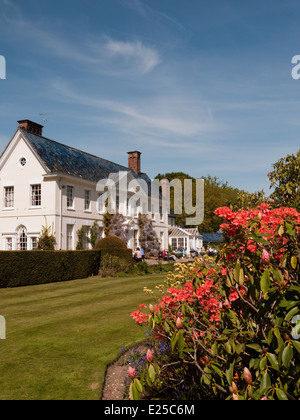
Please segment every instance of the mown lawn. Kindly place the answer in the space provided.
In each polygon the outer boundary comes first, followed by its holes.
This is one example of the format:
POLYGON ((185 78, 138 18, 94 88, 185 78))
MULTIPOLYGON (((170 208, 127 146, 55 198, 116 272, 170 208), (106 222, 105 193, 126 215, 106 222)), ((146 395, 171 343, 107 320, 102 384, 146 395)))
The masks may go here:
POLYGON ((0 289, 0 315, 5 316, 7 325, 7 340, 0 340, 0 400, 96 400, 100 398, 107 365, 117 359, 123 346, 131 346, 145 338, 144 331, 138 327, 130 317, 131 312, 137 309, 140 303, 148 303, 152 300, 142 291, 145 286, 152 288, 163 282, 166 274, 141 277, 104 279, 98 278, 15 289, 0 289))

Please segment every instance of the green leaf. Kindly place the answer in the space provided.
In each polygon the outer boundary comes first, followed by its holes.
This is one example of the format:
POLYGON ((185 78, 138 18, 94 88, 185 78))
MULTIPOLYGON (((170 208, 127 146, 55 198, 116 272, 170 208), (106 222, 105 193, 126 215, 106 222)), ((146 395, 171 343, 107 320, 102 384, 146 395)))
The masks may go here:
POLYGON ((171 340, 171 346, 173 352, 175 348, 179 337, 179 333, 175 334, 174 334, 171 340))
POLYGON ((182 353, 184 349, 185 345, 184 335, 182 331, 179 332, 178 343, 178 349, 179 353, 182 353))
POLYGON ((170 333, 170 327, 168 323, 166 321, 164 324, 164 329, 167 334, 170 333))
POLYGON ((156 375, 154 367, 152 364, 150 364, 148 370, 148 375, 151 382, 152 384, 155 381, 156 375))
POLYGON ((261 280, 261 291, 262 289, 263 293, 267 293, 269 291, 271 284, 270 277, 270 273, 268 269, 263 273, 261 280))
POLYGON ((290 236, 294 236, 296 232, 295 229, 295 227, 291 224, 287 222, 286 221, 286 225, 285 223, 287 231, 290 236))
POLYGON ((279 284, 282 285, 284 281, 284 279, 282 273, 281 274, 280 270, 273 266, 272 269, 274 275, 279 284))
POLYGON ((296 256, 292 256, 291 261, 292 268, 295 270, 297 267, 298 261, 296 256))
POLYGON ((299 354, 300 352, 300 342, 296 341, 292 341, 294 347, 298 352, 299 354))
POLYGON ((294 355, 293 349, 291 345, 287 345, 284 350, 282 356, 282 360, 284 367, 288 369, 290 366, 291 361, 294 355))
POLYGON ((232 350, 230 342, 228 341, 229 342, 225 343, 225 348, 228 354, 231 354, 232 352, 232 350))
POLYGON ((238 282, 240 286, 243 286, 245 282, 245 277, 244 270, 242 267, 240 270, 239 276, 239 280, 238 282))
POLYGON ((287 396, 283 390, 281 389, 277 389, 276 392, 276 394, 279 400, 289 400, 287 396))
POLYGON ((300 310, 299 307, 297 307, 292 309, 288 312, 288 313, 285 318, 285 321, 289 322, 299 311, 300 310))
POLYGON ((274 333, 276 337, 278 344, 277 352, 278 351, 279 351, 282 346, 283 346, 284 342, 281 336, 279 328, 275 327, 274 329, 274 333))
POLYGON ((271 387, 271 379, 268 373, 266 373, 262 375, 261 385, 260 388, 261 392, 263 392, 271 387))
POLYGON ((240 275, 241 267, 240 263, 237 263, 234 270, 234 276, 236 283, 239 283, 240 275))
POLYGON ((212 347, 211 350, 212 356, 215 357, 218 353, 218 347, 217 342, 215 342, 212 347))
POLYGON ((284 232, 284 227, 285 226, 281 225, 278 231, 279 236, 283 236, 284 232))
POLYGON ((230 369, 226 370, 226 377, 229 385, 231 386, 233 381, 233 375, 234 367, 234 363, 232 363, 229 368, 230 369))
POLYGON ((142 393, 143 391, 143 387, 140 381, 136 378, 134 381, 134 385, 135 385, 138 392, 142 393))
POLYGON ((239 344, 237 345, 236 346, 236 352, 238 355, 242 354, 245 350, 245 344, 239 344))
POLYGON ((136 387, 134 383, 131 383, 130 388, 130 393, 129 391, 130 399, 132 400, 139 401, 140 399, 140 394, 136 387))
POLYGON ((267 353, 267 357, 270 363, 272 368, 277 371, 279 371, 279 364, 277 358, 277 356, 275 354, 267 353))
POLYGON ((262 353, 262 349, 260 345, 258 344, 252 343, 254 344, 247 344, 246 347, 250 348, 260 353, 262 353))
POLYGON ((264 356, 260 361, 260 370, 263 371, 264 371, 267 365, 267 362, 268 360, 266 356, 264 356))
POLYGON ((221 378, 223 377, 223 373, 217 366, 212 364, 211 366, 213 370, 217 373, 217 375, 221 378))

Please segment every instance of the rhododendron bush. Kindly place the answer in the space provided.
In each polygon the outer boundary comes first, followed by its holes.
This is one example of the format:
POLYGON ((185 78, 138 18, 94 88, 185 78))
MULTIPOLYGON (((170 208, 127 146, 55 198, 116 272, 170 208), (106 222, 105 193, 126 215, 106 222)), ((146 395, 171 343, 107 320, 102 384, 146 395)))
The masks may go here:
POLYGON ((281 208, 272 211, 268 205, 264 204, 253 210, 233 212, 228 208, 218 209, 215 214, 224 219, 222 227, 227 239, 217 261, 213 264, 198 260, 192 265, 178 265, 175 273, 168 277, 163 295, 156 304, 150 305, 149 313, 135 311, 132 316, 138 324, 149 327, 149 333, 153 340, 151 362, 131 386, 133 397, 179 399, 265 399, 300 399, 300 311, 299 250, 300 215, 295 209, 281 208))

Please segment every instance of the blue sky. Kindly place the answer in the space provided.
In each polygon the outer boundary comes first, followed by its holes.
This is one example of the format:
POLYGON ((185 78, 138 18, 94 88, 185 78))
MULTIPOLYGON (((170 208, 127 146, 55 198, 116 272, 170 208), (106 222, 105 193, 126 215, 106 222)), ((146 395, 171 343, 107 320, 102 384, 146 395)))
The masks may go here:
POLYGON ((0 55, 5 56, 7 80, 0 80, 0 149, 4 149, 17 127, 17 120, 28 118, 40 123, 46 119, 44 132, 45 136, 122 164, 127 164, 127 151, 139 149, 142 153, 142 169, 151 177, 163 172, 183 171, 197 178, 210 174, 228 182, 232 186, 252 191, 264 188, 268 191, 267 173, 278 159, 299 150, 300 126, 300 82, 291 78, 292 56, 300 54, 300 4, 298 0, 242 0, 84 0, 0 0, 0 55))

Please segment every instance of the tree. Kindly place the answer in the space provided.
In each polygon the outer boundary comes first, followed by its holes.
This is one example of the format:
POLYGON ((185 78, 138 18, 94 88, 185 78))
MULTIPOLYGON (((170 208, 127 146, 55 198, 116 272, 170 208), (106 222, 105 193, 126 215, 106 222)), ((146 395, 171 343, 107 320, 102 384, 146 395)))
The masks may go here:
POLYGON ((56 240, 53 225, 50 227, 47 226, 47 219, 46 221, 46 225, 42 227, 42 231, 38 242, 38 246, 37 249, 40 250, 46 251, 50 250, 55 250, 56 242, 56 240))
POLYGON ((153 228, 152 220, 149 219, 147 215, 143 215, 140 213, 138 217, 138 223, 140 231, 140 236, 139 240, 142 248, 144 249, 145 253, 154 256, 158 254, 160 250, 160 245, 156 234, 153 228))
POLYGON ((110 235, 119 238, 125 242, 126 245, 127 243, 127 230, 125 226, 126 219, 122 214, 116 213, 116 214, 112 216, 109 228, 110 230, 110 235))
MULTIPOLYGON (((237 201, 239 190, 229 186, 227 182, 223 182, 219 178, 210 175, 201 178, 205 181, 204 222, 198 227, 200 232, 217 232, 220 227, 220 220, 214 213, 217 208, 233 204, 234 206, 237 201)), ((193 203, 195 206, 196 200, 196 179, 182 172, 174 172, 163 174, 158 174, 157 179, 167 178, 170 182, 175 179, 181 180, 183 186, 185 179, 191 179, 193 182, 193 203)), ((176 215, 176 222, 177 226, 185 227, 185 222, 188 215, 183 210, 182 214, 176 215)), ((174 193, 171 188, 171 202, 170 207, 171 211, 174 211, 174 193)), ((183 189, 183 201, 184 199, 184 187, 183 189)))
POLYGON ((99 225, 98 224, 96 220, 91 227, 90 230, 89 241, 93 249, 94 249, 97 241, 99 237, 100 229, 99 225))
POLYGON ((286 157, 281 159, 273 165, 274 170, 268 174, 271 184, 270 188, 274 190, 270 197, 274 200, 274 207, 282 207, 280 206, 288 207, 293 207, 299 211, 300 209, 300 149, 296 155, 289 155, 286 157))

